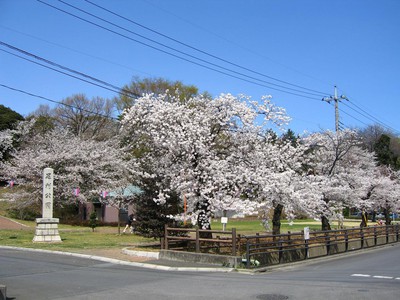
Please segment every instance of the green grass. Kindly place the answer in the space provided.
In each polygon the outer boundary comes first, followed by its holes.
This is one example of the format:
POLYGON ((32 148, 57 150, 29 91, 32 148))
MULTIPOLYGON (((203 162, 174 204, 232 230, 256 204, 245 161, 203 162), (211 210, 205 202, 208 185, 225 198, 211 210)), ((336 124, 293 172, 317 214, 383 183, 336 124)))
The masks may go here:
MULTIPOLYGON (((226 230, 231 230, 232 228, 236 228, 237 234, 250 235, 257 233, 263 234, 272 232, 272 225, 270 221, 270 229, 268 232, 261 223, 261 220, 257 219, 232 219, 230 218, 226 227, 226 230)), ((287 233, 287 231, 294 232, 299 232, 304 229, 305 226, 310 227, 311 230, 321 230, 321 223, 316 221, 312 219, 307 219, 303 220, 295 220, 291 226, 286 220, 281 220, 281 233, 287 233)), ((220 219, 214 219, 211 226, 213 230, 222 230, 222 224, 220 223, 220 219)))
MULTIPOLYGON (((259 219, 250 219, 246 218, 242 219, 234 219, 230 218, 226 227, 226 230, 231 230, 232 228, 236 228, 237 233, 245 235, 252 235, 256 233, 264 234, 272 232, 272 222, 269 223, 270 227, 268 231, 264 228, 259 219)), ((313 219, 302 219, 300 220, 294 220, 290 226, 289 222, 286 220, 281 220, 281 233, 283 234, 289 231, 293 233, 296 232, 301 232, 305 227, 309 227, 311 231, 312 230, 321 230, 321 222, 313 219)), ((347 228, 355 227, 359 226, 360 220, 348 220, 344 223, 344 227, 347 228)), ((213 230, 222 230, 222 224, 220 223, 220 219, 214 219, 211 226, 213 230)), ((331 222, 331 229, 338 229, 338 222, 331 222)))
POLYGON ((17 230, 0 230, 0 245, 5 246, 11 246, 43 249, 65 251, 76 251, 88 249, 102 249, 121 248, 145 243, 154 242, 154 239, 145 238, 135 235, 128 234, 118 235, 116 227, 105 227, 97 228, 95 232, 92 232, 91 228, 65 225, 59 225, 59 233, 63 243, 33 243, 32 240, 36 230, 33 228, 17 230))
MULTIPOLYGON (((82 250, 120 248, 133 246, 137 246, 141 244, 154 243, 156 240, 129 234, 118 235, 118 228, 114 227, 97 227, 94 233, 91 229, 92 228, 59 224, 59 233, 63 243, 32 243, 35 231, 36 222, 15 220, 30 227, 29 228, 18 230, 0 230, 0 245, 43 249, 74 252, 78 252, 82 250)), ((226 229, 229 232, 232 228, 236 228, 238 234, 247 235, 253 235, 256 233, 264 234, 272 232, 266 231, 259 219, 247 219, 229 219, 226 229)), ((320 230, 321 226, 320 222, 310 219, 303 220, 295 220, 291 226, 286 220, 281 220, 281 233, 293 232, 299 232, 307 226, 312 230, 320 230)), ((219 218, 212 222, 212 230, 222 230, 222 225, 219 218)), ((358 226, 358 220, 354 223, 345 223, 346 227, 358 226)), ((331 224, 334 229, 336 224, 331 224)))

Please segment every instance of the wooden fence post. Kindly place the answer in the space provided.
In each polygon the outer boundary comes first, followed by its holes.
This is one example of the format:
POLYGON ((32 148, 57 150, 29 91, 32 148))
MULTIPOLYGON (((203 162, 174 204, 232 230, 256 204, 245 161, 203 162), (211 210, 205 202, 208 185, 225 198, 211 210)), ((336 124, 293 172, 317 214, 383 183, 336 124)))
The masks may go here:
POLYGON ((236 249, 237 247, 236 243, 237 245, 236 236, 236 228, 232 228, 232 256, 236 256, 236 251, 237 253, 236 249))
POLYGON ((246 268, 250 268, 250 243, 248 237, 246 240, 246 268))
POLYGON ((330 237, 328 232, 325 232, 325 236, 326 252, 327 252, 326 255, 329 255, 330 253, 330 237))
POLYGON ((386 225, 386 244, 390 243, 389 242, 389 225, 386 225))
POLYGON ((364 232, 362 226, 360 229, 360 234, 361 248, 362 250, 364 247, 364 232))
POLYGON ((165 224, 164 231, 164 249, 167 250, 168 250, 169 245, 168 244, 168 231, 167 224, 165 224))
POLYGON ((304 259, 308 259, 309 255, 309 241, 307 238, 305 241, 304 239, 305 251, 305 255, 304 259))
POLYGON ((278 243, 279 247, 279 263, 282 263, 283 259, 283 242, 281 238, 278 243))
POLYGON ((200 252, 200 248, 199 233, 199 229, 197 226, 196 231, 196 253, 199 253, 200 252))

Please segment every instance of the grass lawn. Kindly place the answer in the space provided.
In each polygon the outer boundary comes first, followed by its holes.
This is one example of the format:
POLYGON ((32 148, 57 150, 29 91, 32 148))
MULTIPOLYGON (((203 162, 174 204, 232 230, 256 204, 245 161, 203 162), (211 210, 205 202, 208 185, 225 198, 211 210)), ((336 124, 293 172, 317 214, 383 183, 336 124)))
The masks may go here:
MULTIPOLYGON (((43 249, 75 252, 79 252, 80 250, 121 248, 157 242, 157 240, 141 237, 134 234, 128 234, 118 235, 118 228, 114 227, 97 227, 93 233, 91 228, 78 226, 74 226, 59 224, 59 233, 63 243, 33 243, 32 240, 34 236, 36 222, 15 220, 28 226, 26 229, 14 230, 0 230, 0 245, 43 249)), ((262 225, 260 220, 247 218, 245 219, 229 219, 226 229, 229 232, 232 228, 236 228, 238 234, 247 235, 253 235, 257 232, 261 234, 268 233, 262 225)), ((320 222, 310 219, 304 220, 295 220, 291 226, 286 220, 282 220, 281 233, 287 233, 287 231, 298 232, 309 226, 311 230, 320 230, 321 226, 320 222)), ((222 230, 222 226, 220 219, 212 220, 212 230, 222 230)), ((345 222, 345 227, 354 227, 359 225, 359 219, 354 222, 345 222)), ((333 229, 337 227, 337 224, 331 224, 333 229)))
POLYGON ((96 249, 121 248, 140 244, 144 244, 156 241, 153 239, 145 238, 132 234, 126 234, 118 235, 118 229, 115 227, 97 227, 93 233, 91 228, 85 227, 64 225, 62 224, 59 225, 59 233, 63 243, 34 243, 32 242, 35 232, 35 222, 21 221, 17 221, 30 227, 26 229, 16 230, 0 230, 0 245, 5 246, 11 246, 32 248, 53 250, 68 251, 74 252, 84 249, 96 249))
MULTIPOLYGON (((270 228, 268 232, 261 223, 261 220, 257 219, 239 219, 241 218, 235 219, 230 218, 228 221, 226 228, 226 230, 231 230, 232 228, 236 228, 238 234, 248 235, 252 235, 256 233, 264 234, 272 232, 272 224, 270 221, 270 228)), ((283 234, 289 232, 299 232, 305 229, 303 227, 308 227, 312 230, 321 230, 321 222, 313 219, 303 219, 299 220, 295 220, 291 225, 287 220, 281 220, 281 233, 283 234)), ((212 221, 212 230, 222 230, 222 225, 219 218, 212 221)), ((344 223, 344 227, 347 228, 358 226, 361 220, 357 220, 351 221, 349 220, 344 223)), ((332 229, 338 228, 337 222, 332 222, 331 225, 332 229)))

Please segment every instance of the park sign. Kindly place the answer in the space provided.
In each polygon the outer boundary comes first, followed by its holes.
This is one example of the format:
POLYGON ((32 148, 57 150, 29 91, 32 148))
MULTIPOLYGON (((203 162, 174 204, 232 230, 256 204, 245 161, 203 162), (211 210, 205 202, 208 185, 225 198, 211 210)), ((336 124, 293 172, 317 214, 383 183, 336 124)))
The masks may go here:
POLYGON ((45 168, 43 172, 43 197, 42 214, 42 218, 53 218, 53 184, 54 174, 53 169, 49 168, 45 168))
POLYGON ((36 218, 36 226, 35 235, 32 242, 61 242, 58 230, 59 218, 53 218, 53 192, 54 172, 52 168, 45 168, 43 171, 43 185, 42 208, 42 218, 36 218))
POLYGON ((310 231, 309 227, 304 227, 304 240, 309 240, 310 238, 310 231))

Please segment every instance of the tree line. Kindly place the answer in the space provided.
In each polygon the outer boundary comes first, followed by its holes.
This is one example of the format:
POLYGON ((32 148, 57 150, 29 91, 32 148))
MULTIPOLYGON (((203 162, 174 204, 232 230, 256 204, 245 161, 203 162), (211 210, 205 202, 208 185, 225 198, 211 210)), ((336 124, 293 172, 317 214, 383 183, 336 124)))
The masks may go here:
POLYGON ((12 125, 0 131, 1 176, 2 180, 14 180, 20 188, 7 196, 19 210, 41 207, 41 172, 46 167, 54 168, 55 175, 54 205, 62 212, 72 205, 89 202, 94 198, 118 208, 134 202, 139 230, 146 236, 161 236, 163 224, 186 221, 205 229, 211 229, 211 218, 217 214, 224 215, 229 211, 249 215, 257 214, 265 225, 272 223, 274 233, 279 233, 283 212, 289 220, 303 214, 321 220, 322 230, 329 230, 331 220, 343 220, 345 210, 350 208, 364 213, 382 211, 390 224, 390 212, 397 212, 399 207, 399 141, 397 137, 376 125, 359 130, 327 131, 300 136, 285 127, 290 121, 284 108, 275 105, 269 95, 256 100, 250 97, 225 94, 213 98, 207 93, 199 93, 196 87, 159 79, 135 79, 125 87, 134 97, 124 95, 112 100, 98 98, 88 99, 83 95, 74 95, 63 100, 61 104, 53 109, 42 106, 23 121, 18 120, 12 125), (113 197, 101 197, 108 191, 121 191, 133 183, 143 192, 129 199, 120 194, 113 197), (115 107, 119 112, 119 117, 113 116, 115 107), (80 190, 73 196, 72 189, 80 190))

